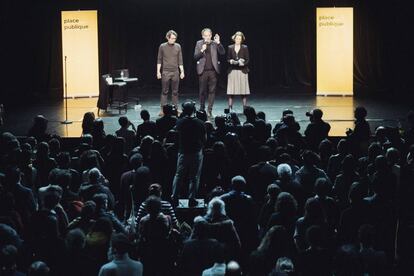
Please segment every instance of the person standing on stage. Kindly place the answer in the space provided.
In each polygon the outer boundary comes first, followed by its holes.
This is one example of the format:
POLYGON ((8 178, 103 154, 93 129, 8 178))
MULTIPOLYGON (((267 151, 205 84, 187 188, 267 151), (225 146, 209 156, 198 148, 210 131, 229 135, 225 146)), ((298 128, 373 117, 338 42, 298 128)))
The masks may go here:
POLYGON ((178 101, 179 79, 184 79, 184 71, 182 53, 181 46, 176 42, 178 34, 173 30, 171 30, 166 33, 167 42, 163 43, 159 46, 157 61, 157 79, 161 79, 162 87, 161 99, 160 103, 161 107, 160 116, 163 116, 162 107, 167 103, 168 95, 171 82, 172 98, 172 104, 178 109, 178 101))
POLYGON ((247 97, 250 93, 248 77, 249 67, 248 69, 249 57, 249 53, 247 45, 244 45, 245 37, 242 32, 238 31, 232 37, 234 44, 228 46, 227 60, 230 65, 228 71, 228 82, 227 86, 228 104, 230 112, 232 112, 233 106, 233 97, 236 95, 241 95, 244 109, 247 105, 247 97))
POLYGON ((205 100, 208 96, 208 108, 207 113, 208 117, 212 117, 212 111, 214 102, 217 83, 217 76, 220 72, 220 63, 218 59, 218 55, 225 55, 225 50, 223 46, 220 42, 220 36, 216 33, 212 42, 212 31, 208 28, 204 28, 201 33, 203 39, 196 42, 194 57, 197 63, 196 67, 199 78, 199 92, 200 110, 205 110, 205 100))

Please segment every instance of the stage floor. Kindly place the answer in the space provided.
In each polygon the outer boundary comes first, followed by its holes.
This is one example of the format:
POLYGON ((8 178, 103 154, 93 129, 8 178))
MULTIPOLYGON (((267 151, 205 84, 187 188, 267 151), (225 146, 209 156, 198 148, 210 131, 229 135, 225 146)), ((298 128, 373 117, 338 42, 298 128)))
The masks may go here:
MULTIPOLYGON (((253 106, 256 110, 266 112, 267 120, 273 125, 280 120, 282 111, 287 108, 291 109, 300 125, 302 133, 310 120, 304 113, 316 107, 323 110, 324 114, 323 118, 331 124, 330 136, 344 136, 347 128, 353 128, 353 111, 355 107, 361 105, 366 107, 368 111, 368 120, 373 130, 380 125, 397 127, 399 120, 403 120, 411 107, 407 101, 396 102, 382 99, 349 97, 330 97, 292 94, 280 95, 267 95, 252 95, 249 99, 249 105, 253 106)), ((81 124, 84 112, 93 111, 96 116, 98 110, 96 106, 97 98, 68 99, 68 119, 74 123, 67 125, 59 123, 65 118, 64 101, 58 101, 40 102, 8 109, 6 105, 5 123, 0 128, 0 132, 9 131, 16 135, 21 136, 25 135, 32 123, 34 116, 41 113, 49 120, 48 131, 63 137, 79 137, 81 133, 81 124)), ((140 96, 141 109, 146 109, 150 112, 152 119, 156 119, 159 112, 159 93, 155 92, 140 96)), ((118 110, 111 110, 106 113, 100 114, 105 124, 106 133, 113 133, 119 128, 118 121, 119 115, 118 110)), ((213 114, 218 115, 223 114, 227 104, 225 95, 218 95, 215 102, 213 114)), ((139 115, 140 109, 135 109, 135 103, 131 101, 127 114, 128 118, 136 125, 142 122, 139 115)), ((198 98, 196 94, 186 94, 181 96, 181 101, 198 98)), ((241 99, 236 99, 234 109, 238 112, 242 113, 241 99)), ((240 120, 244 121, 244 116, 240 114, 240 120)))

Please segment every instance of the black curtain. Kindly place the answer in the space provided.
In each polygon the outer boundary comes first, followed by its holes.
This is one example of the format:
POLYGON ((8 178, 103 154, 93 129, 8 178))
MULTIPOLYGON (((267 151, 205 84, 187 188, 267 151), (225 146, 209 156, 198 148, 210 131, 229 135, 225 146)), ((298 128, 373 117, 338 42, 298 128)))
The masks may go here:
MULTIPOLYGON (((49 99, 62 97, 62 76, 60 10, 97 9, 99 16, 99 41, 100 73, 104 74, 118 68, 128 68, 133 76, 138 76, 143 87, 156 87, 160 85, 155 76, 157 51, 159 44, 165 41, 164 35, 170 28, 178 31, 178 41, 183 49, 186 78, 182 83, 183 87, 196 91, 198 83, 193 58, 194 44, 199 39, 201 28, 208 27, 221 36, 222 43, 226 46, 232 43, 230 37, 235 31, 242 30, 246 36, 251 58, 250 80, 253 91, 264 91, 275 94, 280 88, 313 94, 315 90, 316 48, 316 7, 354 6, 354 81, 356 93, 361 95, 371 93, 377 94, 408 95, 414 91, 411 66, 414 61, 411 38, 413 33, 411 20, 412 6, 409 2, 400 0, 389 2, 373 0, 312 1, 306 0, 168 0, 66 0, 54 1, 44 0, 28 1, 2 0, 0 14, 2 37, 0 57, 4 79, 0 95, 2 103, 9 100, 31 100, 38 97, 49 99)), ((222 74, 219 85, 225 87, 226 75, 222 74)))

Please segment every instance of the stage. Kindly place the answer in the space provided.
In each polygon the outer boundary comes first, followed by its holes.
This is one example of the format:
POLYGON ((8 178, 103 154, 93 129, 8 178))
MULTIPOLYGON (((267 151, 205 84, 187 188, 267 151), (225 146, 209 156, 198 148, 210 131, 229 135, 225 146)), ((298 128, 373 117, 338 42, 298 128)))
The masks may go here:
MULTIPOLYGON (((373 131, 378 125, 397 127, 400 121, 404 124, 405 117, 411 107, 408 101, 386 99, 378 97, 346 97, 338 96, 332 97, 318 96, 301 93, 274 93, 267 91, 268 93, 252 94, 248 101, 249 105, 253 106, 256 110, 265 112, 269 122, 274 126, 280 119, 282 111, 287 108, 293 110, 296 119, 300 124, 302 134, 310 120, 304 113, 318 106, 324 113, 323 118, 331 124, 330 136, 344 136, 347 128, 353 128, 353 111, 355 107, 361 105, 366 107, 368 111, 367 117, 373 131)), ((0 128, 1 132, 9 131, 18 136, 25 136, 35 116, 42 113, 49 121, 48 132, 64 137, 79 137, 81 133, 81 125, 84 112, 93 111, 97 117, 97 98, 79 98, 75 99, 68 99, 68 119, 74 123, 67 125, 59 123, 65 119, 64 100, 55 100, 40 101, 9 108, 6 105, 5 122, 0 128)), ((159 110, 159 89, 140 89, 138 96, 141 108, 136 109, 135 102, 131 100, 126 116, 136 125, 142 122, 139 114, 141 109, 146 109, 150 112, 152 120, 158 119, 159 110)), ((100 117, 104 120, 106 134, 113 134, 119 127, 118 123, 119 113, 115 108, 106 112, 100 112, 100 117)), ((227 105, 227 101, 224 91, 218 91, 212 115, 222 115, 227 105)), ((198 100, 198 95, 192 91, 180 94, 180 101, 187 99, 198 100)), ((241 99, 235 98, 235 110, 239 113, 240 121, 245 121, 242 112, 241 99)))

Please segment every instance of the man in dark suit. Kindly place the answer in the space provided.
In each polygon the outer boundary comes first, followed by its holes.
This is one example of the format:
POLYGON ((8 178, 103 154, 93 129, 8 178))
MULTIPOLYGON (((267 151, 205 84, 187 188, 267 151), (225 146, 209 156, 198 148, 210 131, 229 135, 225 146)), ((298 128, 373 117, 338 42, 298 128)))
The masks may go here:
POLYGON ((197 63, 196 67, 199 78, 199 89, 200 109, 205 111, 205 99, 208 93, 208 108, 207 115, 212 118, 212 110, 214 102, 216 86, 217 86, 217 76, 220 72, 218 55, 225 55, 225 50, 223 46, 220 42, 220 37, 217 33, 214 37, 214 41, 211 40, 212 36, 212 32, 210 28, 206 28, 201 31, 202 36, 202 40, 197 41, 195 48, 194 54, 194 58, 197 63))

